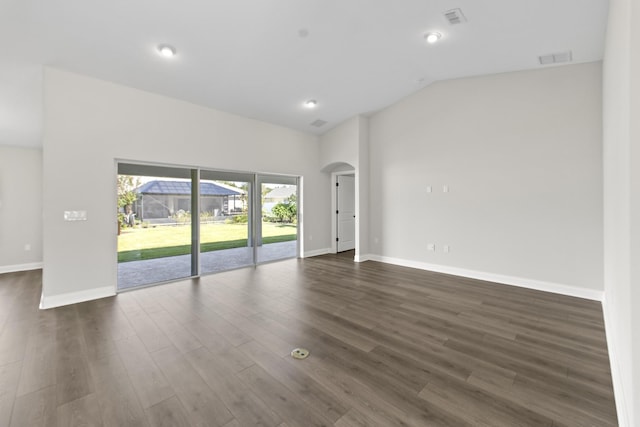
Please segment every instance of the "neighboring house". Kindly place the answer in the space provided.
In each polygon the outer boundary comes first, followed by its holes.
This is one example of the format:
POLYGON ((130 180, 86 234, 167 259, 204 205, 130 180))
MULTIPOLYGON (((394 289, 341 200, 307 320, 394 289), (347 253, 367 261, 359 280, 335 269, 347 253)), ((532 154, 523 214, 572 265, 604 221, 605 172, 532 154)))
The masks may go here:
MULTIPOLYGON (((180 210, 187 212, 191 211, 190 199, 191 195, 191 181, 176 181, 154 180, 142 185, 135 190, 139 195, 133 209, 138 219, 144 220, 165 219, 170 217, 180 210)), ((208 212, 215 216, 229 215, 232 209, 240 199, 243 190, 236 190, 209 182, 200 182, 200 212, 208 212)))
POLYGON ((273 207, 274 206, 279 203, 287 203, 290 199, 291 196, 296 196, 297 192, 297 186, 286 186, 274 188, 270 192, 265 195, 262 209, 265 214, 270 214, 273 207))

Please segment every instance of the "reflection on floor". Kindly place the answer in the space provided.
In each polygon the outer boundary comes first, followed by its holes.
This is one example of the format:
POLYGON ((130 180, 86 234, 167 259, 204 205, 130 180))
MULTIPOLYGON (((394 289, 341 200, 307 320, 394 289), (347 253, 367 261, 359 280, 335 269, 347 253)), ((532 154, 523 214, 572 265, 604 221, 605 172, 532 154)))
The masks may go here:
POLYGON ((339 252, 335 255, 338 257, 342 258, 349 259, 353 260, 355 256, 355 250, 353 249, 351 250, 350 250, 339 252))
MULTIPOLYGON (((121 290, 154 283, 189 277, 191 273, 191 264, 190 255, 181 255, 183 256, 167 257, 150 260, 134 261, 118 264, 118 289, 121 290)), ((246 247, 201 253, 201 274, 208 274, 252 265, 253 248, 246 247)), ((297 241, 290 241, 264 245, 258 248, 258 263, 267 262, 276 260, 296 257, 297 241)))

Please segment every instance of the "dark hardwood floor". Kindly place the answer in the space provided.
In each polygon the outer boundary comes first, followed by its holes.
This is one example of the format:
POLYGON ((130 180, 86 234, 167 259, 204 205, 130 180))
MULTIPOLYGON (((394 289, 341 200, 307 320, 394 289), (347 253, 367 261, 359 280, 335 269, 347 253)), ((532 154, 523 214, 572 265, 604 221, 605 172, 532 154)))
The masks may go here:
POLYGON ((597 302, 371 262, 353 263, 351 253, 280 262, 121 294, 116 297, 44 311, 38 309, 41 286, 41 271, 0 275, 0 426, 305 426, 617 426, 601 307, 597 302), (306 347, 311 353, 306 360, 295 360, 288 355, 294 347, 306 347))

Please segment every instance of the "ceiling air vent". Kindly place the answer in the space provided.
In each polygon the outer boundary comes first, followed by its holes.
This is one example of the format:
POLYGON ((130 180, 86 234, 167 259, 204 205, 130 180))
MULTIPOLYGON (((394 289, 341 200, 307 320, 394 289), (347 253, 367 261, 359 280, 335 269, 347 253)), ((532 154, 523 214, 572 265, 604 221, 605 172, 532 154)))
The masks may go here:
POLYGON ((328 123, 329 122, 319 119, 318 119, 311 123, 311 126, 317 127, 321 127, 328 123))
POLYGON ((570 62, 572 61, 572 51, 563 52, 545 55, 539 56, 539 60, 541 65, 545 65, 561 63, 570 62))
POLYGON ((467 21, 466 18, 462 12, 461 9, 457 8, 444 12, 443 14, 444 16, 451 25, 455 25, 464 23, 467 21))

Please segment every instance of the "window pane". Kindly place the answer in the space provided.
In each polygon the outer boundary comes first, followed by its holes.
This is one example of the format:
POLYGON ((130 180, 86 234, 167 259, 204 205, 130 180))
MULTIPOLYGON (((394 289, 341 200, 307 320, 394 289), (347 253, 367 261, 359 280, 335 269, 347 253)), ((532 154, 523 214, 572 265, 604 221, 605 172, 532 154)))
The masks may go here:
POLYGON ((257 225, 257 263, 297 257, 298 220, 297 181, 295 177, 273 176, 259 176, 258 180, 261 190, 260 201, 261 220, 257 225))
POLYGON ((183 178, 190 175, 190 170, 184 169, 140 166, 120 163, 118 170, 129 172, 118 176, 118 289, 123 289, 192 276, 191 265, 191 180, 183 178), (155 175, 144 175, 152 170, 155 175))
POLYGON ((251 213, 252 175, 210 171, 201 171, 200 192, 200 257, 201 273, 205 274, 247 266, 254 264, 251 234, 251 213))

